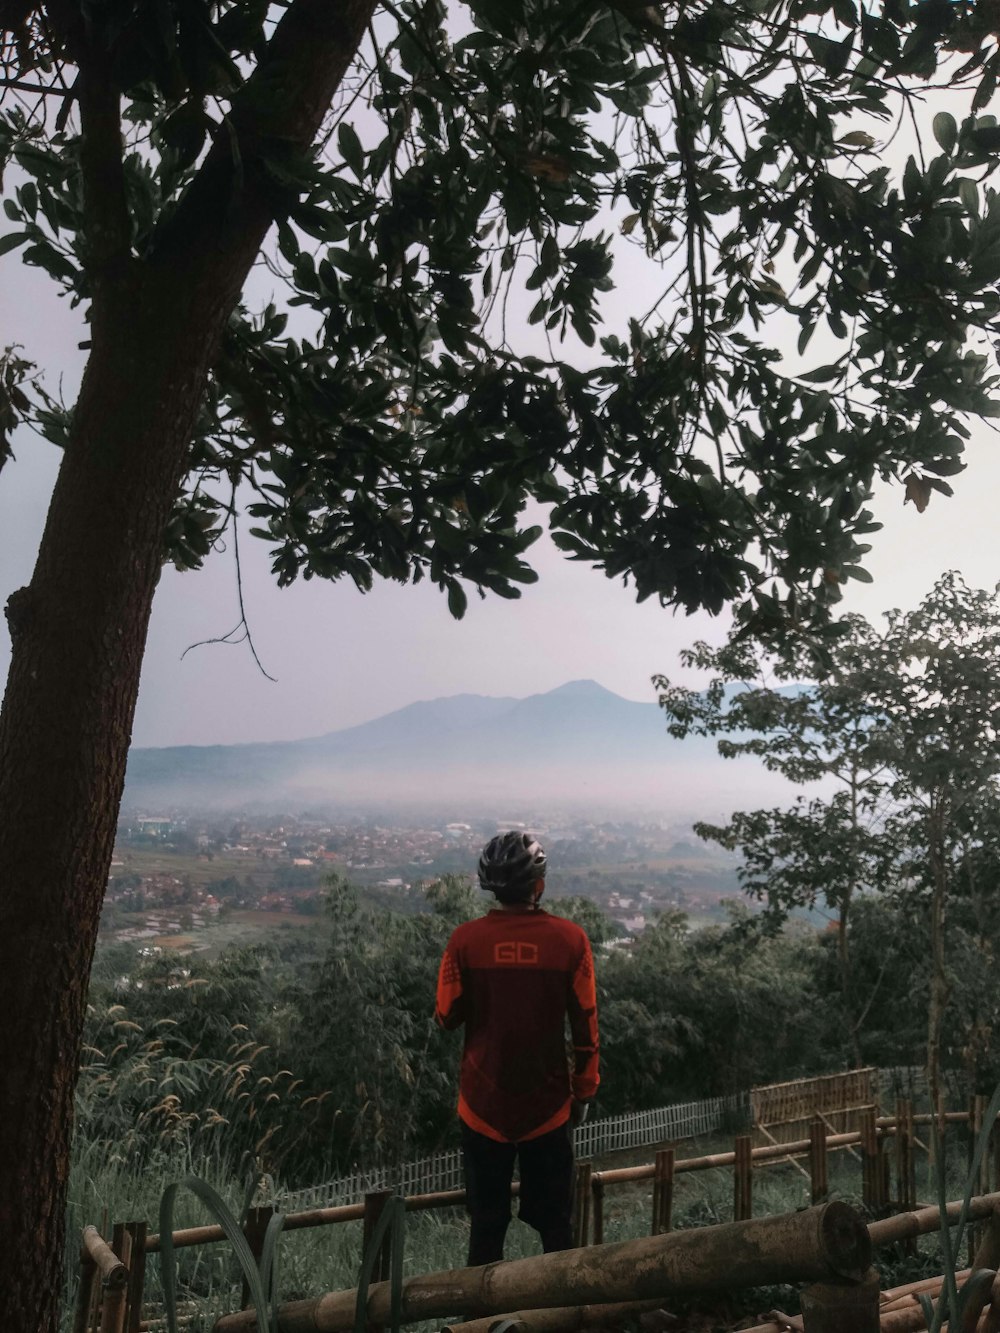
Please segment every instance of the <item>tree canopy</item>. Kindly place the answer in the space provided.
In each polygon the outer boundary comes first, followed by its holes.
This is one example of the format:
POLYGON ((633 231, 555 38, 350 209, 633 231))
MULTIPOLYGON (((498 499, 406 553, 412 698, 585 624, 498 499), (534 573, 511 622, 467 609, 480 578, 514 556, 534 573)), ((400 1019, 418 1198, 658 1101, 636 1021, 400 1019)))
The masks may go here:
MULTIPOLYGON (((295 70, 279 39, 293 28, 299 5, 112 2, 84 12, 68 0, 43 9, 8 0, 0 158, 9 163, 4 249, 43 269, 86 310, 114 264, 128 274, 190 262, 209 213, 238 213, 258 193, 278 228, 265 253, 268 274, 231 313, 212 357, 164 547, 178 565, 198 565, 231 515, 240 484, 283 582, 306 576, 436 580, 460 616, 469 584, 510 597, 533 575, 525 554, 540 530, 522 519, 527 499, 545 502, 558 546, 634 583, 638 595, 711 611, 752 594, 757 618, 813 622, 858 571, 874 522, 865 502, 876 477, 901 479, 920 507, 960 466, 968 412, 994 414, 989 337, 1000 314, 1000 208, 990 184, 1000 132, 988 113, 998 61, 989 19, 976 5, 805 3, 696 4, 677 15, 646 6, 478 3, 452 12, 436 0, 408 0, 356 15, 363 37, 317 140, 305 146, 266 120, 274 100, 293 102, 295 70), (963 119, 927 107, 928 89, 965 91, 963 119)), ((4 422, 25 416, 61 445, 71 436, 71 409, 27 390, 15 355, 7 360, 4 422)))

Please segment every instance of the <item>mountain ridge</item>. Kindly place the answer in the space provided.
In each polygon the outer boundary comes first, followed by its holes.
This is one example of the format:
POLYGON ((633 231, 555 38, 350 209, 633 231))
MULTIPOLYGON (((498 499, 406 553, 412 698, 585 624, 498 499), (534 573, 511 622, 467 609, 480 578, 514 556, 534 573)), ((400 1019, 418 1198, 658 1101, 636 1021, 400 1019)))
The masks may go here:
POLYGON ((593 680, 581 679, 522 698, 465 693, 412 703, 366 722, 301 740, 196 746, 137 747, 130 753, 125 798, 133 806, 153 803, 229 805, 293 800, 336 803, 437 801, 485 803, 513 799, 601 802, 642 801, 646 809, 677 800, 676 786, 688 787, 701 770, 721 765, 713 740, 696 737, 681 743, 670 737, 659 705, 624 699, 593 680))

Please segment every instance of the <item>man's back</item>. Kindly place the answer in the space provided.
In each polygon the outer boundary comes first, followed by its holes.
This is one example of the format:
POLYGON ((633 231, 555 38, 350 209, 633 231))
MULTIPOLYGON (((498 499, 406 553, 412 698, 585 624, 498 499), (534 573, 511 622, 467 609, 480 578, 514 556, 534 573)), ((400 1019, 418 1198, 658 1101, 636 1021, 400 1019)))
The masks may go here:
POLYGON ((586 934, 573 923, 528 905, 520 910, 496 910, 455 929, 443 958, 438 985, 437 1020, 448 1029, 466 1023, 458 1114, 470 1128, 500 1141, 518 1142, 542 1135, 567 1122, 572 1098, 589 1102, 597 1088, 597 1040, 596 1003, 592 957, 586 934), (572 1074, 568 1065, 565 1032, 567 1016, 570 1022, 575 1056, 572 1074))

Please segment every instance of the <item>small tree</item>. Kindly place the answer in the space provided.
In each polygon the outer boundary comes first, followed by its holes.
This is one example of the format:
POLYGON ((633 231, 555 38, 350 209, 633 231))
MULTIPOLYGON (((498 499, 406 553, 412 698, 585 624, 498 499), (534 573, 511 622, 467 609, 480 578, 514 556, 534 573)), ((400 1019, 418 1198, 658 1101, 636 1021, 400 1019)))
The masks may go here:
POLYGON ((700 821, 694 827, 699 836, 741 853, 740 881, 749 896, 763 902, 775 926, 792 911, 822 904, 835 916, 841 1005, 856 1064, 862 1063, 859 1030, 868 1005, 853 990, 849 952, 851 909, 859 890, 883 888, 895 871, 895 848, 885 829, 892 777, 875 742, 881 710, 869 669, 879 652, 878 635, 861 617, 841 621, 842 635, 830 649, 825 677, 807 688, 800 682, 816 666, 808 648, 790 641, 785 655, 771 659, 739 633, 728 646, 714 650, 702 642, 681 655, 684 665, 715 673, 707 691, 698 692, 674 685, 664 676, 653 677, 672 735, 680 739, 691 733, 719 736, 719 753, 728 759, 751 754, 795 785, 822 784, 823 794, 810 798, 800 794, 790 807, 735 813, 723 827, 700 821))
MULTIPOLYGON (((748 734, 747 738, 719 742, 723 755, 755 754, 795 783, 834 779, 841 788, 782 809, 735 815, 727 826, 698 825, 698 833, 744 851, 743 883, 777 915, 823 900, 838 913, 842 993, 856 1038, 869 1006, 851 997, 847 947, 849 910, 858 891, 889 888, 927 900, 931 964, 927 1022, 927 1067, 933 1095, 939 1090, 942 1032, 950 985, 945 929, 948 902, 963 863, 970 874, 976 849, 992 844, 1000 771, 997 729, 1000 719, 1000 589, 990 592, 968 589, 956 573, 944 574, 915 612, 890 612, 882 634, 858 617, 844 619, 821 680, 808 686, 747 688, 727 694, 726 684, 762 671, 762 657, 740 640, 716 653, 699 644, 684 660, 720 672, 704 695, 673 686, 663 677, 656 678, 672 734, 748 734)), ((772 665, 776 681, 801 681, 808 665, 801 651, 792 647, 772 665)))

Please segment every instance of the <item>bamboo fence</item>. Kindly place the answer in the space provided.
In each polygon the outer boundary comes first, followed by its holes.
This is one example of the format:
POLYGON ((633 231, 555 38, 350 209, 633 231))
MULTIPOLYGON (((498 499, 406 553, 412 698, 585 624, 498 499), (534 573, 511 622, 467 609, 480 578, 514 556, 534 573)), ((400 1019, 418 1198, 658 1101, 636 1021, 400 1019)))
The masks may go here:
MULTIPOLYGON (((909 1102, 899 1101, 895 1116, 877 1116, 874 1105, 860 1110, 860 1129, 831 1134, 823 1118, 815 1117, 807 1138, 753 1147, 750 1135, 738 1135, 733 1150, 678 1160, 675 1148, 660 1149, 652 1163, 595 1172, 590 1163, 579 1163, 574 1237, 577 1246, 604 1245, 604 1208, 606 1188, 638 1181, 652 1181, 650 1237, 705 1237, 714 1227, 674 1233, 672 1216, 675 1180, 679 1174, 723 1168, 733 1168, 734 1224, 773 1221, 753 1218, 753 1170, 782 1160, 805 1161, 814 1206, 827 1197, 829 1153, 847 1149, 860 1154, 863 1202, 874 1214, 895 1210, 897 1215, 870 1224, 873 1243, 910 1242, 939 1224, 937 1209, 916 1209, 915 1152, 924 1146, 917 1133, 933 1117, 914 1113, 909 1102)), ((109 1246, 91 1226, 84 1231, 73 1333, 139 1333, 151 1325, 141 1317, 146 1256, 160 1251, 160 1237, 139 1221, 115 1225, 109 1246)), ((382 1191, 361 1202, 289 1213, 284 1220, 284 1231, 361 1221, 369 1232, 386 1195, 382 1191)), ((991 1217, 994 1204, 1000 1205, 1000 1177, 1000 1119, 980 1169, 976 1217, 991 1217)), ((450 1190, 406 1197, 407 1212, 465 1205, 464 1190, 450 1190)), ((584 1328, 601 1319, 594 1308, 615 1300, 617 1294, 597 1287, 589 1300, 576 1288, 574 1311, 587 1304, 590 1313, 574 1315, 570 1328, 584 1328)), ((225 1240, 220 1226, 202 1226, 172 1232, 174 1248, 186 1248, 225 1240)), ((968 1111, 942 1112, 941 1133, 954 1124, 967 1124, 974 1135, 982 1125, 987 1099, 977 1096, 968 1111)), ((247 1239, 258 1259, 265 1226, 274 1210, 270 1207, 251 1209, 246 1220, 247 1239)), ((474 1307, 455 1306, 439 1313, 485 1313, 474 1307)), ((958 1204, 951 1206, 949 1220, 957 1220, 958 1204)), ((631 1292, 629 1300, 644 1300, 643 1292, 631 1292)), ((810 1281, 811 1274, 803 1272, 795 1281, 810 1281)), ((539 1333, 550 1333, 551 1316, 539 1333)), ((302 1324, 314 1333, 318 1325, 302 1324)))

